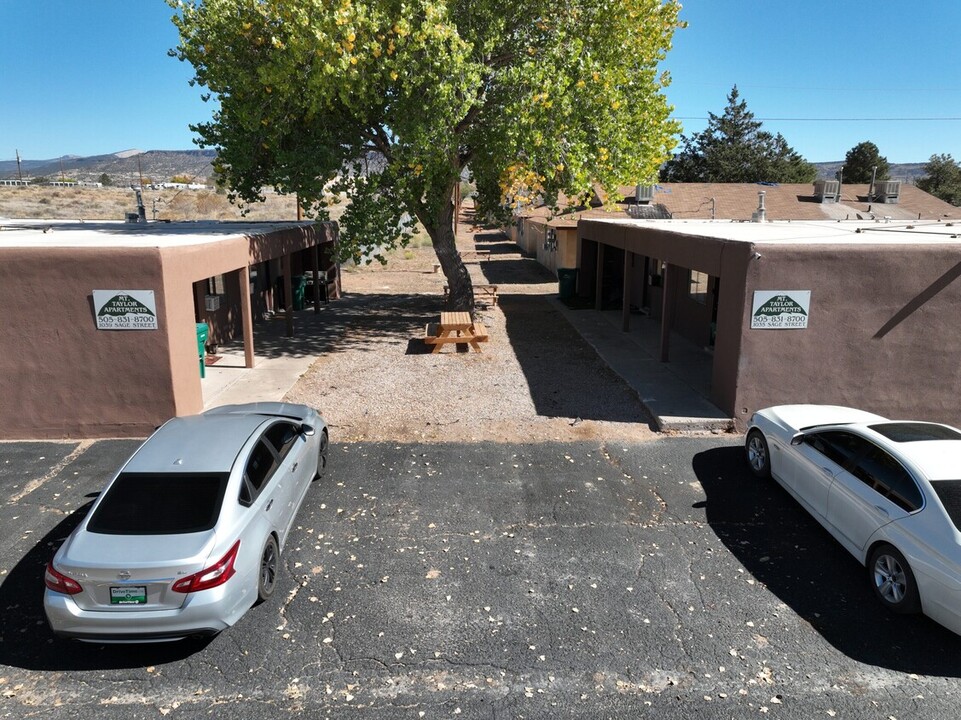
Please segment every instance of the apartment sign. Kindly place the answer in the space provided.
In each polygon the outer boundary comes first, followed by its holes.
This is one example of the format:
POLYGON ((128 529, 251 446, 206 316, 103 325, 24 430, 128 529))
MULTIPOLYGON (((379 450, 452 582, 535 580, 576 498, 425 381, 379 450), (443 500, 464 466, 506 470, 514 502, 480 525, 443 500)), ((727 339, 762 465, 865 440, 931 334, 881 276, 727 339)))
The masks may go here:
POLYGON ((97 327, 100 330, 158 330, 158 325, 154 290, 93 290, 93 296, 97 327))
POLYGON ((751 329, 803 329, 807 328, 810 305, 810 299, 811 291, 779 291, 755 291, 754 296, 751 323, 751 329))

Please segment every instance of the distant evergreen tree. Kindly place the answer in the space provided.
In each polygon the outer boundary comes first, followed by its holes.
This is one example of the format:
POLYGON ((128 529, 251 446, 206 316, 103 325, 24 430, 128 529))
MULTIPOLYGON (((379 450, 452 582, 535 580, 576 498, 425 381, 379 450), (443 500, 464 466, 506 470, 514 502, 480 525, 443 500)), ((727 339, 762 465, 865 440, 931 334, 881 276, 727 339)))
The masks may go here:
POLYGON ((748 109, 745 100, 740 100, 736 84, 727 98, 728 102, 722 116, 710 113, 707 129, 690 137, 682 136, 682 150, 661 169, 661 180, 673 182, 767 182, 796 183, 813 182, 817 175, 817 169, 789 146, 785 138, 779 133, 775 135, 761 129, 762 125, 748 109))
POLYGON ((931 155, 924 169, 926 176, 918 180, 916 184, 919 188, 955 206, 961 206, 961 165, 949 154, 931 155))
POLYGON ((860 143, 846 153, 842 178, 845 182, 858 183, 870 183, 876 166, 875 180, 880 181, 889 179, 890 166, 886 158, 880 155, 879 148, 872 142, 866 141, 860 143))
POLYGON ((105 187, 112 186, 113 182, 111 178, 108 174, 104 173, 99 177, 99 182, 105 187))

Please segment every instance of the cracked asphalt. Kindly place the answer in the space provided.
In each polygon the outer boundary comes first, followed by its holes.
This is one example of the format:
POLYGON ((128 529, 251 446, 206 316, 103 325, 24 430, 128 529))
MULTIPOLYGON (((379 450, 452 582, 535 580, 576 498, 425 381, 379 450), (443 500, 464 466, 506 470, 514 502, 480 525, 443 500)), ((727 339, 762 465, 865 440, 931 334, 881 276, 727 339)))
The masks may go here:
POLYGON ((390 718, 738 718, 745 717, 952 718, 958 716, 961 640, 923 617, 891 617, 873 600, 863 569, 778 487, 752 478, 744 466, 738 438, 663 438, 644 443, 429 444, 361 443, 331 446, 330 473, 311 488, 283 556, 284 568, 277 594, 213 640, 148 646, 102 646, 53 640, 41 607, 43 566, 113 470, 134 450, 136 441, 0 443, 0 718, 313 717, 390 718))

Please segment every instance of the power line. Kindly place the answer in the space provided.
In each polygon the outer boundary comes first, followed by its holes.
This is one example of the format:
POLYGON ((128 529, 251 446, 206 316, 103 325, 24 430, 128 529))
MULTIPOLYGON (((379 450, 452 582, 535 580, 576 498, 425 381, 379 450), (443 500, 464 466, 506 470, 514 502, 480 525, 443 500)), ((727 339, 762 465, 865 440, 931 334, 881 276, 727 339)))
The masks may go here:
MULTIPOLYGON (((885 118, 881 117, 845 118, 814 118, 792 117, 755 117, 754 120, 765 122, 930 122, 953 121, 961 121, 961 117, 915 117, 885 118)), ((710 120, 710 117, 690 116, 675 116, 675 119, 686 120, 710 120)))

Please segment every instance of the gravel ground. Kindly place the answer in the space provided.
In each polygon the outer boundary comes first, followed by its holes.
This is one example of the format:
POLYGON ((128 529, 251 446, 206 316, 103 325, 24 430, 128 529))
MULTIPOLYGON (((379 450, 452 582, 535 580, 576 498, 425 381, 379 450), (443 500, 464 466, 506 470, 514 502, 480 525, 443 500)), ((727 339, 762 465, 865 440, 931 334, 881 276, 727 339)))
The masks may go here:
POLYGON ((428 322, 435 321, 443 307, 444 275, 433 272, 434 254, 430 246, 394 252, 387 265, 352 268, 343 272, 344 298, 330 305, 319 358, 285 398, 320 408, 339 441, 523 441, 607 439, 646 440, 655 437, 649 417, 632 389, 610 371, 547 299, 558 291, 555 278, 535 260, 525 257, 504 236, 463 226, 457 240, 460 250, 490 249, 490 260, 468 266, 475 283, 498 284, 499 305, 478 309, 477 316, 489 329, 490 341, 482 345, 482 352, 456 352, 452 345, 433 355, 420 339, 428 322))

